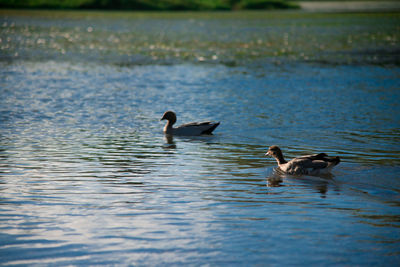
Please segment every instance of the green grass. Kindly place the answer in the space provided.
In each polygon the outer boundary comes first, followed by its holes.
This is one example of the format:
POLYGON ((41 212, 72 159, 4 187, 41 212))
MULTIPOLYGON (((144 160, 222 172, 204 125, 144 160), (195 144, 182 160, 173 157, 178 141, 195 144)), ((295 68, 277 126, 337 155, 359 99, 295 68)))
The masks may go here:
POLYGON ((0 0, 0 8, 29 8, 64 9, 100 9, 129 10, 153 10, 157 11, 168 10, 195 10, 199 11, 222 10, 258 9, 277 9, 298 8, 298 5, 289 2, 285 0, 120 0, 116 1, 110 0, 0 0))

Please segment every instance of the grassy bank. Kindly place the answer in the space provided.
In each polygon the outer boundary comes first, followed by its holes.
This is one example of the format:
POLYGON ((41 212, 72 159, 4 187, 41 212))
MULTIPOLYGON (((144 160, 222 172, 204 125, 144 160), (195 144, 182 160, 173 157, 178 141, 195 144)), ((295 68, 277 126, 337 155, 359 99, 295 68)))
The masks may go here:
POLYGON ((271 9, 277 9, 298 8, 298 5, 284 0, 119 0, 115 1, 111 0, 57 0, 0 0, 0 8, 9 8, 62 9, 96 9, 135 10, 153 10, 157 11, 168 10, 205 10, 209 11, 214 10, 226 10, 271 9))

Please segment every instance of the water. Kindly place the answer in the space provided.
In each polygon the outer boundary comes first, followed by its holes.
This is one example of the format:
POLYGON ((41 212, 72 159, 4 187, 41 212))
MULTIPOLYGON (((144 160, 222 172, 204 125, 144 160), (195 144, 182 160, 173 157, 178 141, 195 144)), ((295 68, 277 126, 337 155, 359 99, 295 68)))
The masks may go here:
MULTIPOLYGON (((168 14, 132 17, 128 14, 105 15, 101 19, 94 13, 73 12, 55 19, 50 12, 3 16, 0 80, 0 188, 1 192, 0 225, 0 265, 212 265, 396 265, 400 259, 400 168, 399 69, 396 59, 398 48, 397 26, 386 22, 398 19, 397 15, 375 15, 379 27, 362 18, 363 14, 328 15, 330 32, 316 30, 327 18, 323 16, 309 27, 299 26, 308 36, 328 35, 321 42, 330 49, 312 53, 306 44, 297 48, 305 53, 273 55, 279 45, 261 48, 263 57, 250 58, 251 50, 238 55, 236 46, 226 47, 222 35, 227 14, 220 14, 222 22, 214 35, 199 37, 198 46, 193 46, 200 30, 206 31, 210 18, 195 17, 195 31, 185 34, 187 22, 183 14, 174 14, 179 18, 165 18, 168 14), (309 153, 323 152, 341 156, 342 160, 329 177, 281 176, 274 171, 276 163, 263 155, 271 144, 279 145, 288 158, 309 153), (162 133, 163 123, 158 120, 167 109, 175 110, 179 123, 205 119, 221 121, 213 136, 165 138, 162 133), (129 38, 116 47, 97 41, 107 39, 114 30, 141 37, 154 46, 155 54, 129 51, 129 38), (354 27, 383 38, 372 45, 358 38, 354 48, 335 48, 337 40, 348 34, 349 18, 354 27), (190 51, 187 56, 162 48, 169 41, 161 42, 157 31, 162 26, 189 41, 177 52, 190 51), (88 42, 88 27, 106 29, 88 42), (215 42, 215 50, 209 56, 203 53, 210 42, 215 42), (383 49, 362 55, 356 51, 370 51, 378 42, 383 49), (140 25, 130 32, 129 23, 140 25), (65 33, 75 40, 65 41, 65 33)), ((317 14, 271 13, 285 20, 271 26, 269 37, 260 34, 262 43, 270 37, 279 38, 279 27, 317 17, 317 14)), ((265 20, 258 17, 256 22, 248 18, 234 19, 237 28, 249 28, 256 36, 264 27, 255 27, 265 20)), ((257 46, 257 42, 248 41, 248 46, 257 46)))

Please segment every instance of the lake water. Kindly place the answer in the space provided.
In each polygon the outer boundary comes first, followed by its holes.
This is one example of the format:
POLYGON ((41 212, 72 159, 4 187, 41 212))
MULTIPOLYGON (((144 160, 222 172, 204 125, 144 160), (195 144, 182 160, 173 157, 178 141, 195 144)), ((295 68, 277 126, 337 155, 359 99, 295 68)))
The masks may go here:
POLYGON ((396 265, 400 260, 400 121, 399 14, 329 14, 296 12, 206 13, 127 13, 20 11, 2 11, 1 15, 0 89, 0 265, 133 265, 137 266, 196 265, 224 266, 279 265, 396 265), (341 156, 342 160, 329 177, 283 176, 275 173, 276 161, 263 156, 269 145, 280 145, 287 158, 320 152, 341 156), (178 114, 178 123, 210 119, 222 122, 213 136, 165 138, 162 132, 163 123, 159 121, 164 111, 171 109, 178 114))

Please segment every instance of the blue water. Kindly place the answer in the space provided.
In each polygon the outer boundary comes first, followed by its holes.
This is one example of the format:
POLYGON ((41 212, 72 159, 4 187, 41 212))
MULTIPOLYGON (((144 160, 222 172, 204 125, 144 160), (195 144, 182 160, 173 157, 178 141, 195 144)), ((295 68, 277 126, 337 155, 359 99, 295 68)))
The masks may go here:
POLYGON ((229 66, 222 64, 197 63, 156 64, 123 66, 95 61, 69 61, 63 58, 52 60, 1 60, 0 66, 0 265, 34 265, 130 265, 139 266, 200 265, 223 266, 280 265, 341 265, 394 266, 400 261, 400 94, 400 67, 368 64, 321 64, 296 61, 277 65, 270 62, 229 66), (276 162, 264 156, 269 145, 279 145, 287 158, 310 153, 323 152, 341 157, 342 161, 328 177, 286 176, 275 173, 276 162), (162 132, 163 124, 159 120, 165 110, 174 110, 178 117, 178 124, 198 120, 222 121, 213 136, 165 138, 162 132))

